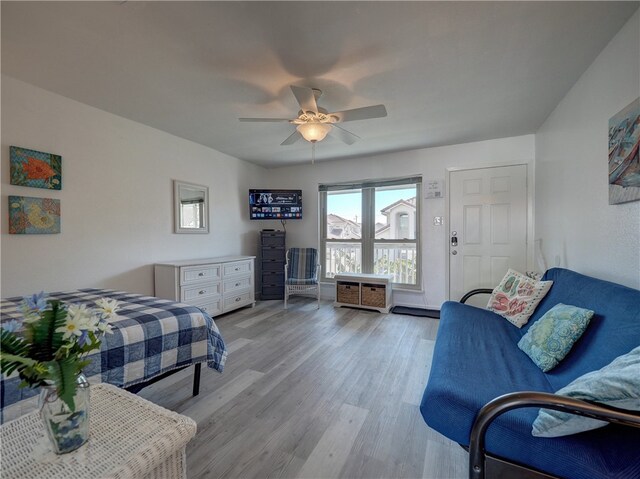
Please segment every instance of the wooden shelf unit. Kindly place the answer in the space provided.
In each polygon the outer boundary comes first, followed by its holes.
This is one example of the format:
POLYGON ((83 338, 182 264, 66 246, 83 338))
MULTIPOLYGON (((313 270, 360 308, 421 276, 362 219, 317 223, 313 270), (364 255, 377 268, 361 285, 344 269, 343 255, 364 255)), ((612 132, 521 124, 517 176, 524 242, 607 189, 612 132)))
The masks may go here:
POLYGON ((347 306, 374 310, 384 313, 388 313, 392 307, 392 285, 393 275, 376 274, 341 273, 334 276, 336 283, 336 299, 334 303, 335 307, 347 306))

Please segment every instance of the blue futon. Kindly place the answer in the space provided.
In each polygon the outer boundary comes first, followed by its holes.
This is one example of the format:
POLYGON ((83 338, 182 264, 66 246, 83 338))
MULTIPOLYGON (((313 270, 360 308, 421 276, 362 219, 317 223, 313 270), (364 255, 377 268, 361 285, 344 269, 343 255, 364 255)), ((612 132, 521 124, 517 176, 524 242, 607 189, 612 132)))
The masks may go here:
MULTIPOLYGON (((548 271, 542 279, 553 281, 553 286, 526 325, 521 330, 500 316, 490 311, 455 302, 447 302, 443 305, 430 374, 420 408, 426 423, 440 433, 464 446, 469 446, 472 427, 480 409, 488 402, 501 395, 521 391, 553 393, 587 372, 602 368, 614 359, 640 345, 640 291, 582 275, 566 269, 555 268, 548 271), (593 310, 595 313, 588 328, 563 361, 547 373, 543 373, 516 344, 536 320, 559 302, 593 310)), ((571 479, 640 478, 640 429, 614 424, 595 430, 557 438, 543 438, 531 436, 532 424, 540 408, 528 407, 509 411, 497 417, 487 429, 485 449, 489 455, 557 477, 571 479)))

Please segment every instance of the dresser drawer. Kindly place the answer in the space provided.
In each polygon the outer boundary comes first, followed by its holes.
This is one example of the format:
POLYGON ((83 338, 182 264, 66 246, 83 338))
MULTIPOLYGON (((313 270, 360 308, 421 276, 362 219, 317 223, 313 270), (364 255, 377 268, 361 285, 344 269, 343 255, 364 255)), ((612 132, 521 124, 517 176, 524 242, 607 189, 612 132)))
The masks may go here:
POLYGON ((239 293, 235 295, 231 295, 224 298, 224 311, 231 310, 244 305, 249 304, 253 302, 252 291, 248 291, 243 293, 239 293))
POLYGON ((272 285, 266 285, 268 286, 263 285, 262 290, 262 299, 276 299, 274 298, 280 299, 284 297, 284 285, 278 285, 280 286, 272 285))
POLYGON ((236 291, 250 290, 251 286, 251 277, 239 277, 235 279, 229 279, 223 282, 223 293, 225 294, 230 293, 236 291))
POLYGON ((212 317, 218 315, 222 313, 222 300, 220 297, 219 299, 211 300, 207 302, 200 304, 193 304, 207 314, 212 317))
POLYGON ((263 261, 266 260, 272 260, 283 261, 285 258, 285 247, 263 247, 261 251, 261 256, 263 261))
POLYGON ((209 282, 196 285, 183 287, 181 289, 181 301, 188 303, 195 304, 196 302, 200 303, 200 299, 215 296, 221 296, 221 283, 213 283, 209 282))
POLYGON ((221 278, 221 265, 204 265, 200 266, 196 266, 180 267, 180 284, 183 285, 193 284, 203 282, 207 282, 221 278))
POLYGON ((270 271, 272 272, 266 271, 268 272, 263 272, 262 277, 262 283, 263 287, 265 286, 280 285, 280 286, 284 284, 284 272, 280 271, 270 271))
POLYGON ((278 246, 285 247, 285 234, 282 232, 261 232, 261 242, 262 246, 278 246))
POLYGON ((223 265, 224 271, 223 273, 225 277, 234 276, 245 276, 250 275, 252 268, 252 262, 248 261, 237 262, 227 263, 223 265))
POLYGON ((275 272, 280 272, 284 273, 285 262, 282 260, 283 261, 271 260, 266 260, 262 262, 262 267, 263 271, 272 272, 277 271, 275 272))

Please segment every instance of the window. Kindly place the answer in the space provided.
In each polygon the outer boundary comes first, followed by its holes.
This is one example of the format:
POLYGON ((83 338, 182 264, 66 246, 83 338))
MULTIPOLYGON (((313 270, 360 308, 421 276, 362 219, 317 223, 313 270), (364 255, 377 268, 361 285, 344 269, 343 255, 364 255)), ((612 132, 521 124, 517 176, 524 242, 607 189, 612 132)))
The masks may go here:
POLYGON ((404 179, 384 180, 347 184, 320 185, 321 219, 321 251, 323 267, 323 279, 330 280, 337 274, 346 272, 361 273, 394 274, 394 283, 418 287, 420 276, 419 245, 419 230, 421 177, 413 177, 404 179))
POLYGON ((397 218, 398 223, 397 234, 397 238, 409 238, 409 213, 398 213, 397 218))

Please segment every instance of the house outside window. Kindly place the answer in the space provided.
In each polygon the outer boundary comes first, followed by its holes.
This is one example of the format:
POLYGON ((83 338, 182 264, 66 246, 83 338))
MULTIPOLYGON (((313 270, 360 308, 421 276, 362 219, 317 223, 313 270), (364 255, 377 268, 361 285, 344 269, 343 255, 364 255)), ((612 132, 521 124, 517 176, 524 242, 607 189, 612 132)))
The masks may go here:
POLYGON ((421 177, 381 180, 345 184, 320 185, 321 221, 320 229, 321 257, 323 268, 323 280, 331 281, 335 275, 343 272, 362 273, 393 274, 395 283, 409 287, 418 287, 420 283, 419 232, 421 177))

